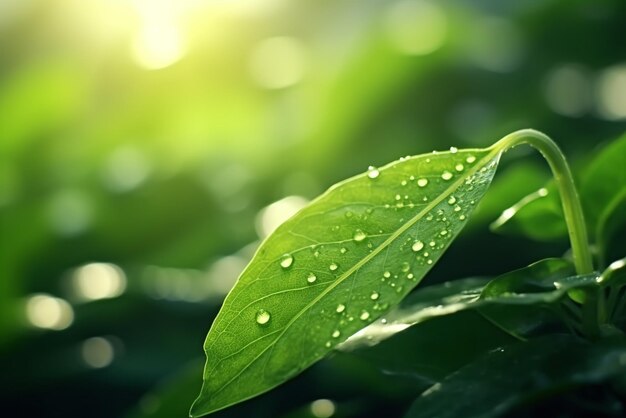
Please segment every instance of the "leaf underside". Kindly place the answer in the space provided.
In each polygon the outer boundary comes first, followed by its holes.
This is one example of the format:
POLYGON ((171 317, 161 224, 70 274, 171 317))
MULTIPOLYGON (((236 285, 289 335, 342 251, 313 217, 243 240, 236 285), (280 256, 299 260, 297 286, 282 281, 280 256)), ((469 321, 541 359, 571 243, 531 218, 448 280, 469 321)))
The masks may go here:
POLYGON ((265 392, 294 376, 318 360, 343 341, 382 315, 411 291, 437 261, 463 227, 493 178, 501 153, 498 149, 474 149, 428 154, 400 159, 378 170, 374 169, 337 184, 282 225, 263 243, 227 297, 206 339, 205 348, 207 358, 202 389, 190 412, 191 416, 204 415, 265 392))

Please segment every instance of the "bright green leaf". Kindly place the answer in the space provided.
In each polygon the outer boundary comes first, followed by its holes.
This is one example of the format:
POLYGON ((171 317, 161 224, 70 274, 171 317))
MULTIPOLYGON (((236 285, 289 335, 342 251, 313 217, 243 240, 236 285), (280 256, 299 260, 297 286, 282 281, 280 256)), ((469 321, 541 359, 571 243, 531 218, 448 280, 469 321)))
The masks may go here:
POLYGON ((297 374, 321 358, 337 345, 385 313, 388 308, 397 304, 429 271, 463 227, 475 206, 488 188, 497 166, 502 149, 495 147, 489 149, 457 150, 405 158, 379 169, 372 168, 367 172, 336 185, 277 229, 261 246, 227 298, 205 341, 207 360, 201 393, 191 409, 191 416, 207 414, 267 391, 297 374))
POLYGON ((600 383, 626 371, 626 346, 623 340, 601 342, 593 345, 571 336, 559 335, 551 335, 495 350, 473 363, 450 375, 424 392, 412 405, 405 418, 450 417, 482 418, 504 416, 510 414, 511 410, 526 403, 536 404, 540 400, 565 392, 584 385, 600 383))

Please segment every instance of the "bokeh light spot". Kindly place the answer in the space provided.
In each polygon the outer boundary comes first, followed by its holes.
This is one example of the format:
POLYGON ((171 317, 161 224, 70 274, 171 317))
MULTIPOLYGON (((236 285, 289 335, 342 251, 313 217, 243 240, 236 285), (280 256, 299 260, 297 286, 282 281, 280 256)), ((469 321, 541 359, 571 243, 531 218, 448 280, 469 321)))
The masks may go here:
POLYGON ((301 41, 291 37, 273 37, 262 41, 257 45, 252 54, 250 60, 250 71, 253 78, 261 87, 272 89, 280 89, 288 87, 300 82, 304 75, 306 60, 306 50, 301 41))
POLYGON ((256 222, 257 231, 260 237, 263 238, 268 236, 279 226, 301 209, 309 202, 306 198, 299 196, 289 196, 271 204, 260 211, 257 217, 256 222))
POLYGON ((441 48, 445 42, 447 31, 447 18, 442 8, 435 3, 426 1, 404 0, 393 4, 388 10, 385 23, 387 35, 392 45, 398 52, 409 55, 427 55, 441 48))
POLYGON ((122 269, 112 264, 106 263, 90 263, 75 270, 73 277, 73 284, 75 292, 82 300, 94 300, 119 296, 123 293, 126 287, 126 277, 122 269))
POLYGON ((45 294, 36 294, 29 297, 26 303, 26 316, 30 323, 35 327, 54 330, 63 330, 70 326, 73 321, 74 317, 73 309, 65 300, 45 294))
POLYGON ((115 353, 113 345, 108 339, 101 337, 93 337, 83 341, 81 349, 81 354, 84 361, 88 366, 95 368, 102 368, 111 364, 114 358, 115 353))
POLYGON ((555 112, 562 115, 573 117, 578 117, 583 115, 589 110, 591 103, 591 84, 588 75, 582 67, 570 64, 567 64, 554 69, 547 75, 545 85, 545 96, 548 106, 555 112))
POLYGON ((619 120, 626 119, 626 64, 621 64, 609 68, 603 71, 599 76, 597 88, 598 111, 601 117, 608 120, 619 120))
POLYGON ((317 418, 328 418, 335 414, 336 408, 335 404, 333 401, 326 399, 319 399, 312 402, 310 406, 311 413, 317 418))

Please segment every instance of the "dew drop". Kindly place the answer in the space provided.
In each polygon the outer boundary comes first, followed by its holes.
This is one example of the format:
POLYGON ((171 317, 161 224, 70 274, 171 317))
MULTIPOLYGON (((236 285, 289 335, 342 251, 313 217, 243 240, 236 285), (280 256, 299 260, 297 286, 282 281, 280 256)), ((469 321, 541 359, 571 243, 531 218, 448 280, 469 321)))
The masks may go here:
POLYGON ((431 241, 429 244, 430 247, 435 247, 436 243, 435 241, 431 241))
POLYGON ((401 196, 398 194, 395 195, 395 200, 401 200, 401 196))
POLYGON ((459 218, 461 220, 465 220, 466 218, 466 216, 464 215, 460 215, 459 218))
POLYGON ((329 267, 330 270, 332 271, 336 271, 338 269, 338 265, 335 263, 331 263, 329 267))
POLYGON ((391 273, 389 271, 385 271, 383 274, 384 278, 389 278, 391 277, 391 273))
POLYGON ((310 273, 307 277, 307 282, 310 284, 314 284, 317 279, 316 275, 314 273, 310 273))
POLYGON ((271 316, 269 312, 263 309, 260 309, 256 314, 256 320, 257 324, 262 325, 266 325, 270 322, 271 316))
POLYGON ((471 163, 475 162, 476 158, 475 156, 469 156, 466 158, 466 162, 471 164, 471 163))
POLYGON ((449 231, 447 230, 442 230, 440 233, 441 236, 443 236, 447 235, 449 231))
POLYGON ((464 170, 464 168, 463 164, 459 164, 461 163, 457 164, 456 163, 455 170, 459 172, 460 172, 464 170))
POLYGON ((412 280, 414 278, 414 274, 413 273, 409 273, 407 276, 407 279, 412 280))
POLYGON ((454 147, 450 147, 450 153, 454 154, 458 152, 458 148, 454 147))
POLYGON ((407 185, 407 181, 405 180, 404 179, 401 183, 402 186, 406 186, 407 185))
POLYGON ((347 218, 351 218, 353 215, 354 214, 350 211, 348 211, 345 213, 345 217, 347 218))
POLYGON ((423 249, 424 247, 424 243, 418 240, 413 243, 412 247, 411 247, 414 252, 417 252, 423 249))
POLYGON ((325 344, 326 349, 327 348, 330 348, 331 346, 330 340, 329 342, 328 340, 325 344))
POLYGON ((410 266, 408 262, 403 262, 402 264, 401 271, 406 273, 407 272, 410 270, 410 266))
POLYGON ((336 331, 333 331, 332 336, 334 338, 338 338, 341 334, 342 333, 338 330, 334 330, 336 331))
POLYGON ((373 300, 377 300, 379 297, 380 296, 378 292, 375 291, 374 290, 370 296, 370 299, 373 300))
POLYGON ((341 313, 345 311, 346 307, 344 304, 339 304, 336 308, 336 312, 339 313, 341 313))
POLYGON ((364 321, 368 320, 370 317, 370 316, 369 312, 365 311, 364 311, 360 314, 359 318, 364 321))
POLYGON ((281 259, 280 264, 283 269, 287 269, 288 268, 292 265, 294 260, 293 258, 294 257, 289 254, 284 254, 281 259))
POLYGON ((366 233, 359 229, 358 229, 354 231, 353 237, 354 241, 358 242, 362 242, 367 236, 366 233))
POLYGON ((444 171, 441 176, 442 179, 448 181, 446 180, 450 180, 452 177, 452 173, 451 173, 448 171, 444 171))
POLYGON ((452 205, 456 203, 456 198, 453 196, 451 196, 448 200, 448 204, 452 205))
POLYGON ((368 178, 373 179, 378 178, 380 173, 379 171, 376 167, 372 166, 369 166, 368 168, 368 172, 367 174, 368 178))
POLYGON ((433 263, 432 259, 428 259, 427 262, 427 264, 431 265, 433 263))
POLYGON ((344 247, 343 246, 340 250, 341 255, 342 254, 345 254, 347 251, 348 250, 344 247))
POLYGON ((421 178, 417 180, 417 183, 419 187, 425 187, 428 183, 428 179, 424 178, 421 178))
POLYGON ((457 212, 461 211, 463 209, 458 205, 457 204, 454 208, 454 211, 457 212))
POLYGON ((382 318, 381 321, 382 324, 387 324, 388 321, 386 320, 388 319, 382 318))

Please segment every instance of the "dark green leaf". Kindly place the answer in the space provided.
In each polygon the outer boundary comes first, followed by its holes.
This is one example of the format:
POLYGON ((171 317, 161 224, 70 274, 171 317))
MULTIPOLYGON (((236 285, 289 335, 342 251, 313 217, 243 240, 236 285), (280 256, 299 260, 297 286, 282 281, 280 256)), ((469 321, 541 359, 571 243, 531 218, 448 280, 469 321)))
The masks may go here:
POLYGON ((494 148, 436 153, 401 159, 378 170, 374 169, 336 185, 277 229, 261 246, 227 298, 205 341, 207 360, 202 391, 191 410, 193 416, 203 415, 260 394, 292 377, 321 358, 338 344, 374 320, 402 299, 428 272, 463 227, 476 204, 482 197, 491 181, 502 150, 494 148))
POLYGON ((623 340, 607 341, 591 345, 572 336, 552 335, 521 343, 493 351, 472 364, 462 368, 428 389, 413 404, 404 418, 438 417, 442 418, 471 417, 497 417, 510 413, 513 408, 520 406, 527 402, 534 402, 582 385, 599 383, 626 371, 626 345, 623 340))
POLYGON ((545 312, 535 309, 496 309, 501 305, 526 305, 549 304, 556 302, 573 289, 589 286, 596 283, 597 274, 582 276, 572 276, 574 270, 570 262, 560 259, 546 259, 521 269, 500 276, 490 281, 483 279, 463 279, 423 288, 413 293, 395 309, 391 311, 382 318, 356 333, 339 347, 343 350, 347 351, 366 346, 372 346, 412 326, 439 316, 449 315, 466 309, 477 309, 490 320, 517 337, 528 334, 547 320, 545 312))

